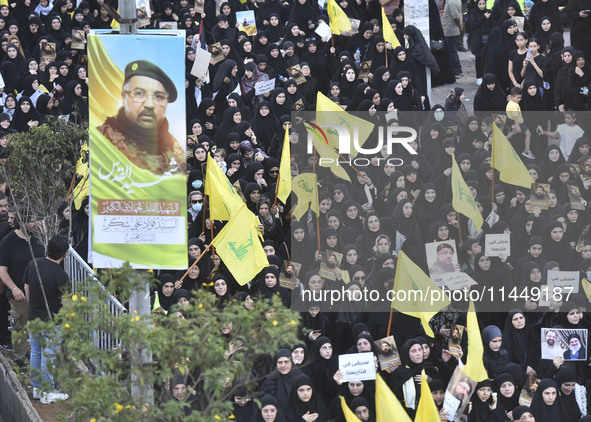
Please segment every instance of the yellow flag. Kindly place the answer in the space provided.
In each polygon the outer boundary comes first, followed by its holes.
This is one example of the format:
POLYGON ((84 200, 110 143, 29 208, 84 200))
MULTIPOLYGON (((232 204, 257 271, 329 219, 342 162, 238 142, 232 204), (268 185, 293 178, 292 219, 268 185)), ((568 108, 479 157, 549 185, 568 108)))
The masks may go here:
POLYGON ((335 0, 327 0, 327 13, 329 17, 330 23, 330 27, 333 34, 340 35, 342 31, 349 31, 352 29, 350 20, 344 12, 336 2, 335 0))
POLYGON ((421 375, 421 394, 414 421, 417 422, 435 422, 439 421, 439 413, 436 406, 432 396, 431 391, 428 384, 426 375, 423 368, 421 375))
MULTIPOLYGON (((343 109, 319 91, 317 95, 315 123, 319 125, 326 123, 330 125, 338 124, 347 128, 349 133, 350 147, 350 155, 357 156, 358 152, 354 144, 354 130, 356 130, 358 139, 359 146, 363 147, 364 144, 373 131, 375 125, 361 118, 352 115, 343 110, 343 109)), ((339 146, 339 132, 333 127, 322 127, 330 146, 338 150, 339 146)))
POLYGON ((401 250, 399 253, 394 285, 393 290, 395 294, 391 306, 404 314, 415 317, 420 319, 425 333, 430 337, 435 337, 429 325, 430 319, 438 312, 450 304, 448 297, 444 295, 442 291, 424 272, 421 268, 417 265, 401 250))
POLYGON ((479 382, 489 377, 483 363, 483 353, 484 351, 479 326, 473 302, 470 301, 467 317, 468 352, 466 364, 462 369, 462 372, 475 381, 479 382))
POLYGON ((383 36, 386 42, 391 43, 393 50, 397 47, 401 46, 399 41, 395 34, 389 21, 386 15, 383 6, 382 9, 382 26, 383 36))
POLYGON ((217 236, 213 239, 212 244, 216 249, 216 253, 218 254, 239 284, 243 285, 250 281, 263 269, 269 265, 267 257, 259 240, 258 221, 248 209, 244 203, 241 208, 237 213, 233 213, 232 218, 217 236))
POLYGON ((292 180, 292 187, 293 191, 297 197, 297 204, 293 210, 292 215, 299 221, 307 211, 308 207, 318 215, 319 211, 317 183, 317 176, 313 173, 301 173, 292 180))
POLYGON ((483 223, 483 218, 470 191, 461 174, 461 171, 455 159, 455 154, 452 154, 452 173, 451 177, 452 191, 452 204, 454 209, 472 220, 477 230, 480 231, 483 223))
POLYGON ((207 166, 204 190, 205 194, 209 196, 209 206, 211 219, 216 220, 230 220, 234 213, 238 211, 244 204, 239 195, 235 192, 234 188, 217 163, 208 153, 207 156, 207 166))
POLYGON ((279 172, 276 189, 276 195, 284 204, 291 193, 291 167, 290 152, 289 131, 288 127, 285 132, 284 142, 282 152, 279 172))
POLYGON ((591 298, 591 283, 585 278, 584 277, 581 281, 582 286, 587 298, 591 298))
POLYGON ((361 421, 353 412, 349 407, 346 402, 343 396, 339 396, 342 410, 344 414, 346 422, 361 422, 361 421))
POLYGON ((493 123, 493 136, 491 160, 491 166, 499 171, 501 181, 514 185, 525 187, 529 189, 534 181, 519 156, 515 151, 508 140, 499 128, 493 123))
POLYGON ((82 157, 87 154, 89 150, 88 143, 84 142, 81 148, 80 156, 77 162, 76 167, 76 174, 83 177, 76 185, 73 190, 74 204, 76 209, 80 209, 82 202, 85 197, 89 195, 89 172, 88 159, 84 163, 82 157))
POLYGON ((394 420, 397 422, 412 422, 411 418, 408 415, 396 396, 394 394, 386 383, 379 374, 376 374, 375 389, 376 422, 389 422, 394 420))
POLYGON ((340 162, 342 160, 337 152, 325 141, 324 133, 319 131, 320 128, 315 127, 310 124, 306 123, 305 126, 308 131, 312 132, 312 142, 317 151, 320 156, 319 165, 323 167, 328 167, 337 178, 351 182, 352 181, 340 162))

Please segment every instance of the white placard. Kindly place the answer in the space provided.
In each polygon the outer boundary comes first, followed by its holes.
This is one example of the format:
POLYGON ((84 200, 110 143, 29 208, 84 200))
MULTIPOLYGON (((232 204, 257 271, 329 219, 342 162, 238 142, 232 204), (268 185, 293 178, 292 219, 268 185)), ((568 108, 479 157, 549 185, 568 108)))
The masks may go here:
POLYGON ((357 381, 372 380, 376 380, 375 359, 373 352, 366 352, 364 353, 359 353, 339 355, 339 368, 343 376, 341 382, 357 381))
POLYGON ((547 283, 550 297, 554 294, 554 288, 560 288, 564 294, 575 294, 579 292, 579 271, 564 271, 548 270, 547 279, 547 283), (572 287, 572 289, 564 289, 567 287, 572 287))
POLYGON ((497 257, 503 254, 510 257, 510 234, 486 234, 485 237, 485 256, 492 257, 497 257))
POLYGON ((442 281, 443 281, 449 290, 456 290, 461 289, 465 287, 478 284, 475 280, 474 280, 467 274, 463 272, 453 272, 440 275, 442 281))
POLYGON ((196 51, 195 59, 190 73, 194 76, 198 78, 202 78, 207 72, 210 63, 211 53, 203 49, 199 48, 196 51))
POLYGON ((268 92, 272 91, 275 87, 275 83, 276 79, 274 78, 267 81, 261 81, 256 83, 255 86, 255 95, 261 95, 268 92))
POLYGON ((331 38, 332 34, 330 26, 324 22, 321 22, 318 26, 315 31, 322 39, 324 41, 326 41, 331 38))

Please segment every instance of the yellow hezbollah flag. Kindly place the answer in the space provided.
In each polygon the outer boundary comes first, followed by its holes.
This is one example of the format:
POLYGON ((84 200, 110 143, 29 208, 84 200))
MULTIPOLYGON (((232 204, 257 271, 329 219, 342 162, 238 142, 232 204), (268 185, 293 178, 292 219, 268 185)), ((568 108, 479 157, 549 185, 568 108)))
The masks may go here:
POLYGON ((213 239, 212 244, 216 248, 216 252, 230 271, 236 280, 240 285, 244 285, 251 280, 263 269, 268 265, 267 257, 259 240, 258 221, 247 208, 244 203, 238 213, 234 213, 231 219, 218 235, 213 239))
POLYGON ((284 204, 291 193, 291 168, 290 153, 289 130, 289 126, 285 131, 285 135, 280 164, 279 174, 278 176, 276 190, 276 195, 284 204))
POLYGON ((429 325, 430 319, 439 311, 450 304, 448 297, 443 294, 441 290, 424 272, 421 268, 417 265, 401 250, 399 253, 394 285, 393 289, 396 294, 391 306, 404 314, 415 317, 420 319, 425 333, 430 337, 435 337, 429 325))
POLYGON ((324 133, 321 129, 308 123, 305 123, 305 128, 313 134, 312 139, 313 144, 321 158, 325 160, 319 163, 320 166, 330 168, 331 172, 338 178, 351 182, 351 180, 345 169, 340 165, 339 161, 340 157, 333 147, 329 145, 324 133))
POLYGON ((375 395, 376 419, 377 422, 388 422, 395 420, 398 422, 412 422, 412 421, 402 406, 397 398, 386 383, 378 373, 376 376, 375 386, 376 390, 375 395))
POLYGON ((483 346, 478 322, 473 302, 470 301, 467 319, 468 349, 468 354, 466 359, 466 365, 462 368, 462 372, 475 381, 479 382, 489 377, 483 363, 483 346))
POLYGON ((333 34, 340 35, 344 31, 349 31, 352 29, 350 20, 344 12, 336 2, 335 0, 327 0, 327 13, 329 17, 330 23, 330 27, 333 34))
POLYGON ((210 217, 214 220, 229 220, 234 213, 239 210, 244 203, 234 189, 230 181, 224 174, 216 161, 212 158, 210 154, 207 154, 207 166, 204 190, 205 194, 209 196, 210 217))
POLYGON ((317 176, 313 173, 301 173, 292 180, 292 187, 293 191, 297 197, 297 204, 293 210, 292 215, 299 221, 307 211, 308 207, 318 215, 319 211, 317 181, 317 176))
POLYGON ((351 410, 347 404, 343 396, 339 396, 342 410, 344 414, 346 422, 361 422, 361 421, 351 410))
POLYGON ((493 136, 491 160, 491 166, 499 171, 501 181, 514 185, 530 188, 534 181, 523 163, 513 148, 508 140, 499 128, 493 123, 493 136))
POLYGON ((327 123, 329 126, 322 129, 326 136, 329 145, 335 149, 339 149, 339 134, 337 130, 330 126, 337 124, 346 127, 349 133, 350 147, 350 155, 357 156, 358 152, 354 144, 354 139, 353 134, 356 129, 359 145, 361 148, 374 130, 374 124, 350 114, 345 111, 339 106, 319 91, 317 94, 315 123, 318 125, 327 123))
POLYGON ((383 6, 382 9, 382 26, 383 36, 386 42, 391 43, 393 50, 397 47, 401 46, 398 40, 386 15, 383 6))
POLYGON ((480 231, 483 223, 483 218, 469 190, 469 189, 462 176, 458 165, 455 159, 455 154, 452 154, 452 173, 451 177, 452 193, 452 204, 454 209, 472 220, 477 230, 480 231))
POLYGON ((89 152, 88 142, 84 142, 81 148, 80 156, 77 162, 76 167, 76 174, 81 176, 82 178, 77 184, 74 188, 73 193, 75 208, 80 209, 83 199, 87 196, 89 196, 89 171, 88 160, 85 162, 83 162, 83 156, 89 152))
POLYGON ((439 421, 439 413, 432 397, 431 391, 428 384, 426 375, 423 368, 421 375, 421 395, 417 409, 414 421, 417 422, 434 422, 439 421))

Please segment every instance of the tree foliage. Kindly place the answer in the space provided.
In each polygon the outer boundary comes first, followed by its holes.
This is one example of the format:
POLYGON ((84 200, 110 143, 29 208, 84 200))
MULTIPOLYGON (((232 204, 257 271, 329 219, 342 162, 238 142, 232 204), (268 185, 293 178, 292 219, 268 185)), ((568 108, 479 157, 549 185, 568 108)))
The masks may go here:
POLYGON ((68 124, 63 119, 54 118, 47 123, 40 126, 31 128, 29 132, 24 132, 10 135, 8 139, 8 146, 9 156, 5 165, 6 178, 9 182, 12 195, 23 211, 40 219, 44 218, 44 226, 40 226, 31 234, 38 238, 43 244, 47 244, 47 240, 58 232, 59 222, 56 212, 59 202, 66 199, 76 170, 76 164, 79 157, 82 143, 89 136, 85 127, 68 124))
POLYGON ((122 304, 128 300, 133 290, 142 283, 140 275, 127 267, 101 275, 101 283, 109 286, 105 290, 98 284, 88 292, 88 296, 70 295, 64 296, 64 306, 52 322, 33 321, 29 330, 58 334, 54 338, 59 338, 68 358, 60 362, 56 379, 71 396, 72 407, 75 411, 75 420, 120 421, 176 420, 206 422, 228 419, 232 412, 232 395, 239 382, 253 392, 266 373, 257 369, 271 362, 274 351, 296 341, 299 315, 283 306, 279 298, 257 301, 254 309, 248 311, 242 302, 230 301, 222 308, 213 295, 205 290, 198 291, 187 309, 176 308, 167 315, 153 315, 146 319, 132 313, 115 318, 108 312, 106 301, 108 295, 115 292, 122 304), (197 398, 193 404, 172 399, 170 381, 178 373, 187 376, 187 385, 197 398), (92 333, 99 328, 120 341, 114 350, 99 350, 94 346, 92 333), (132 372, 143 382, 156 387, 153 397, 136 397, 131 394, 132 372), (100 362, 99 369, 105 369, 107 374, 81 374, 77 362, 100 362), (138 352, 149 350, 153 353, 153 365, 143 365, 137 360, 138 353, 131 353, 131 348, 138 352), (184 412, 190 404, 199 408, 187 417, 184 412))

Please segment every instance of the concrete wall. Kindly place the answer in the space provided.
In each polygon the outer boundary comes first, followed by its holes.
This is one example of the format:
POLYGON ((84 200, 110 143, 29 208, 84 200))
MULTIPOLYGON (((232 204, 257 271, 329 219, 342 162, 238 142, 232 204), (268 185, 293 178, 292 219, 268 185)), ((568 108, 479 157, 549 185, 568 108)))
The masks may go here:
POLYGON ((18 381, 16 375, 11 368, 8 360, 0 353, 0 418, 7 422, 43 422, 32 405, 26 392, 18 381))

